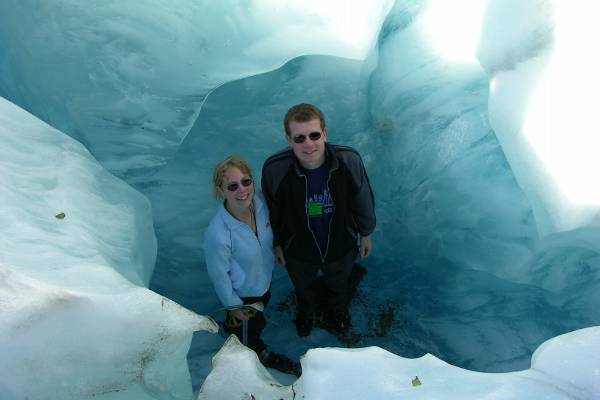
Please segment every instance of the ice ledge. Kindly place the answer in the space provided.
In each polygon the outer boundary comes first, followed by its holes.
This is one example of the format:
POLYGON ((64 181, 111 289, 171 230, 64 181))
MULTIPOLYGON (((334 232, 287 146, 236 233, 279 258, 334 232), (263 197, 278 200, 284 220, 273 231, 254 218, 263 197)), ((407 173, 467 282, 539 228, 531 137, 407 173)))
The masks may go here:
POLYGON ((200 316, 145 288, 151 274, 156 254, 156 246, 149 203, 147 199, 102 168, 82 145, 0 97, 0 273, 0 396, 2 400, 25 399, 80 399, 84 398, 128 400, 135 399, 190 399, 193 395, 186 358, 193 332, 199 330, 217 331, 218 325, 209 318, 200 316))
POLYGON ((255 354, 240 344, 235 337, 230 337, 213 360, 213 369, 205 381, 199 395, 198 400, 219 399, 320 399, 369 400, 374 399, 397 400, 426 399, 430 400, 533 399, 565 400, 600 398, 600 326, 572 332, 549 340, 540 346, 532 358, 532 368, 523 371, 504 373, 485 373, 470 371, 453 366, 429 354, 416 359, 403 358, 377 347, 354 349, 326 348, 310 349, 301 360, 303 375, 291 386, 282 386, 261 366, 255 354))
POLYGON ((301 385, 301 379, 289 386, 284 386, 274 379, 264 366, 260 362, 255 352, 242 345, 235 336, 231 335, 225 342, 221 349, 213 358, 213 369, 204 382, 197 400, 228 399, 252 399, 251 395, 256 399, 281 399, 290 400, 296 398, 302 398, 296 387, 301 385))

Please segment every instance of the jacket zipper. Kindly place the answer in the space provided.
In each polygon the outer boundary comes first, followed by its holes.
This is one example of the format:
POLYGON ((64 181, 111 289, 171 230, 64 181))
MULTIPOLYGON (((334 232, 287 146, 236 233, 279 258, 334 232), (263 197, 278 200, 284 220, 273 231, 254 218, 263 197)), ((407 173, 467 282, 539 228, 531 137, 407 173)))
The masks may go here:
POLYGON ((260 241, 259 234, 259 230, 256 215, 256 209, 254 203, 253 205, 253 209, 254 209, 252 218, 256 229, 256 233, 254 232, 253 231, 251 227, 239 220, 238 221, 238 222, 251 232, 252 236, 254 236, 258 243, 260 248, 262 249, 262 245, 260 241))
POLYGON ((254 235, 262 251, 262 247, 259 236, 259 229, 257 219, 257 210, 255 205, 253 201, 253 211, 252 216, 256 232, 252 232, 252 229, 250 228, 251 233, 254 235))
MULTIPOLYGON (((331 233, 331 227, 335 213, 336 212, 334 212, 331 217, 329 223, 327 241, 326 245, 325 256, 321 259, 324 264, 324 260, 327 256, 328 252, 331 233)), ((335 209, 335 204, 334 202, 333 195, 329 186, 330 178, 331 180, 331 175, 334 170, 334 169, 329 170, 329 175, 327 180, 326 185, 328 191, 334 207, 335 209)))

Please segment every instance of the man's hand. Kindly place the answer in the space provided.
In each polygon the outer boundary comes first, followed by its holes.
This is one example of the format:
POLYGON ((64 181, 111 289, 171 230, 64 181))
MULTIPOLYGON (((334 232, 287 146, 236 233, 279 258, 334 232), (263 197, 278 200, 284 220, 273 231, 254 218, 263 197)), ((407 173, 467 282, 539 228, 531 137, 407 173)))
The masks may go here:
POLYGON ((285 266, 286 262, 284 255, 283 248, 282 250, 281 246, 277 246, 274 248, 275 260, 278 265, 285 266))
POLYGON ((372 247, 371 235, 369 235, 361 238, 359 253, 360 258, 363 259, 367 258, 371 253, 372 247))

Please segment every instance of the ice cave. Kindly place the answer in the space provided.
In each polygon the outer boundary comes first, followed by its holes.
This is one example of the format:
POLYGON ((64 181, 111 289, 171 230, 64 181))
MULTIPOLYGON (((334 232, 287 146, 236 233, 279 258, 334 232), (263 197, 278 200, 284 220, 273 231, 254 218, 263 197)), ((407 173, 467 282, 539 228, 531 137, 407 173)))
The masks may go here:
POLYGON ((264 399, 600 399, 600 187, 598 183, 600 134, 595 123, 600 64, 593 37, 599 37, 600 6, 592 1, 528 0, 247 0, 147 0, 143 2, 104 0, 3 0, 0 11, 0 400, 77 399, 119 400, 264 399), (372 255, 362 262, 368 271, 351 303, 352 329, 344 338, 316 328, 307 338, 297 336, 293 325, 294 289, 284 268, 275 268, 265 339, 271 348, 303 364, 300 378, 262 367, 254 353, 219 329, 224 313, 206 272, 202 235, 219 204, 210 194, 214 163, 233 153, 247 158, 259 179, 262 162, 285 146, 282 119, 288 107, 301 102, 317 104, 327 115, 328 141, 355 147, 361 154, 375 194, 377 221, 372 255))

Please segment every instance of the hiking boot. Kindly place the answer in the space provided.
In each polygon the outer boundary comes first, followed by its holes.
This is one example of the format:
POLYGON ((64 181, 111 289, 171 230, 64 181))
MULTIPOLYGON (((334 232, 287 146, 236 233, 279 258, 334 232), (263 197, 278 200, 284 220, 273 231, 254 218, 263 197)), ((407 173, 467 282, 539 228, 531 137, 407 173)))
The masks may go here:
POLYGON ((260 361, 265 367, 275 369, 281 372, 288 374, 292 374, 299 377, 301 373, 301 368, 300 364, 291 360, 285 355, 269 351, 268 349, 264 349, 258 356, 260 361))
POLYGON ((298 336, 304 337, 310 335, 313 325, 313 314, 311 313, 298 312, 294 321, 296 328, 298 336))
POLYGON ((333 310, 331 314, 330 325, 332 330, 341 333, 346 333, 350 328, 351 318, 348 310, 344 308, 344 309, 333 310))

